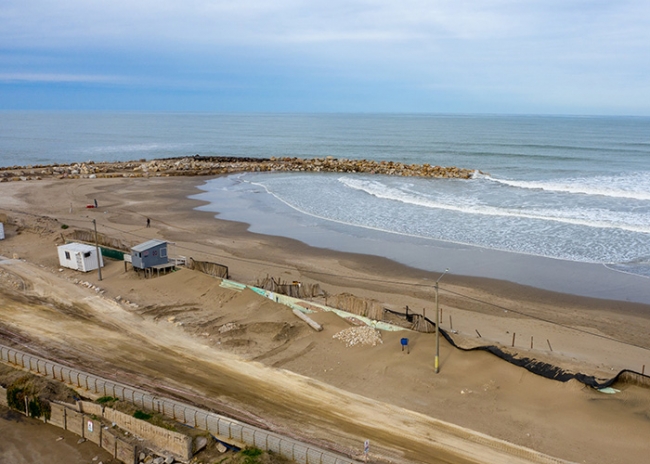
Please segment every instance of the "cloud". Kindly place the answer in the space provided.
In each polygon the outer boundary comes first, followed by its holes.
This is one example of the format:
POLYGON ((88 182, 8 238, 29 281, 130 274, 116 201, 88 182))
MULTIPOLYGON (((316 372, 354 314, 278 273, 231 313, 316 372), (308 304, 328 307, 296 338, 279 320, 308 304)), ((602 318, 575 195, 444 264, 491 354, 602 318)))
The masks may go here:
POLYGON ((470 98, 483 98, 491 92, 503 99, 516 99, 522 104, 543 101, 543 95, 557 95, 557 103, 603 99, 604 94, 637 95, 634 105, 644 98, 650 101, 647 79, 650 69, 650 3, 644 0, 400 0, 238 0, 134 0, 3 0, 0 20, 0 82, 55 82, 146 85, 192 87, 232 88, 252 76, 281 85, 310 80, 333 86, 368 85, 420 89, 433 102, 437 88, 470 98), (626 88, 626 93, 612 90, 626 88))
POLYGON ((272 2, 260 0, 191 0, 180 2, 173 0, 109 1, 63 0, 56 2, 45 0, 5 0, 0 19, 4 37, 23 44, 42 45, 111 39, 117 41, 161 41, 172 40, 188 44, 250 43, 258 41, 287 42, 292 40, 329 40, 366 41, 370 39, 380 42, 415 38, 440 39, 484 39, 535 34, 548 27, 556 31, 563 26, 562 16, 576 16, 575 4, 582 5, 580 18, 589 22, 594 10, 587 7, 590 2, 576 1, 557 2, 540 0, 527 2, 525 7, 518 2, 503 0, 470 1, 466 0, 404 0, 397 2, 390 0, 277 0, 272 2))
POLYGON ((124 83, 128 80, 119 76, 97 75, 67 74, 42 73, 0 73, 0 82, 9 83, 77 83, 108 84, 124 83))

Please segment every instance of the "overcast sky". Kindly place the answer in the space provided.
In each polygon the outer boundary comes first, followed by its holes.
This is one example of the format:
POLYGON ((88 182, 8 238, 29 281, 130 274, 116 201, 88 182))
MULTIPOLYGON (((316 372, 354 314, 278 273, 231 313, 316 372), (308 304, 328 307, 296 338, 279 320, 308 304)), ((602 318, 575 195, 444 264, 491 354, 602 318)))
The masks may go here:
POLYGON ((650 0, 399 0, 244 0, 232 1, 210 0, 1 0, 0 5, 0 109, 75 109, 165 111, 266 112, 382 112, 600 114, 650 115, 650 0))

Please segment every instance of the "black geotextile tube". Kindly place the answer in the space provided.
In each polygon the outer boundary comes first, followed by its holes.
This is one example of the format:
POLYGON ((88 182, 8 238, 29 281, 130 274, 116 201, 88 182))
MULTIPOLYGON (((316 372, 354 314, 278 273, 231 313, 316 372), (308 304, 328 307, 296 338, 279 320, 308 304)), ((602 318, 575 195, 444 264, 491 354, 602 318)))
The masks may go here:
MULTIPOLYGON (((485 351, 491 353, 501 359, 519 367, 523 367, 530 372, 543 377, 564 382, 574 379, 590 387, 597 389, 609 387, 617 382, 624 375, 631 374, 648 380, 647 384, 650 384, 650 376, 645 375, 638 372, 627 369, 621 370, 617 375, 610 379, 599 381, 593 376, 580 373, 575 373, 567 371, 557 366, 526 357, 520 358, 493 345, 488 345, 469 348, 465 348, 458 345, 446 331, 440 328, 438 332, 454 347, 463 351, 485 351)), ((413 315, 383 308, 385 311, 406 318, 413 315)), ((425 317, 425 320, 435 327, 435 322, 425 317)))

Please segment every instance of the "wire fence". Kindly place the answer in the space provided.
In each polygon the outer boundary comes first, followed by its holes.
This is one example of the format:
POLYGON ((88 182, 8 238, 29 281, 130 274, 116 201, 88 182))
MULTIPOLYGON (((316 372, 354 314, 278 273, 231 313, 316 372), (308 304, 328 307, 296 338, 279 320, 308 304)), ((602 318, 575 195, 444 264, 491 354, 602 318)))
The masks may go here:
POLYGON ((138 407, 157 412, 176 421, 192 427, 208 431, 219 439, 231 444, 251 446, 278 454, 301 464, 352 464, 358 462, 351 459, 260 428, 170 399, 154 395, 139 389, 77 370, 0 344, 0 360, 38 374, 102 396, 111 396, 131 403, 138 407))

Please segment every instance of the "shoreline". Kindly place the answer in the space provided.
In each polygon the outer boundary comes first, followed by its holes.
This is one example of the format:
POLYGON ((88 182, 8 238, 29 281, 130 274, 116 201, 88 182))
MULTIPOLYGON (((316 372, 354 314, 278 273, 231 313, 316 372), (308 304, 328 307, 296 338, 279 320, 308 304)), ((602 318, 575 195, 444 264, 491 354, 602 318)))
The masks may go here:
MULTIPOLYGON (((604 263, 589 263, 495 249, 473 245, 398 234, 340 223, 301 213, 270 195, 259 195, 230 188, 228 192, 220 189, 218 205, 204 204, 196 209, 218 214, 221 219, 248 224, 247 231, 274 237, 284 237, 300 241, 312 247, 347 253, 384 257, 397 263, 434 273, 440 273, 445 269, 462 276, 493 279, 571 295, 623 302, 650 304, 650 294, 647 290, 650 277, 629 272, 604 263), (277 217, 283 217, 282 224, 278 225, 277 217)), ((188 196, 206 197, 211 193, 204 188, 205 182, 217 179, 231 186, 235 184, 230 175, 237 173, 269 171, 328 172, 365 172, 398 176, 415 176, 457 178, 469 178, 474 171, 452 167, 446 168, 426 165, 407 165, 395 162, 337 159, 332 157, 307 159, 293 158, 243 158, 198 156, 119 162, 82 163, 0 168, 0 183, 11 181, 40 181, 48 178, 61 179, 140 178, 199 177, 195 185, 198 192, 188 193, 188 196)))
MULTIPOLYGON (((225 219, 219 214, 205 209, 207 201, 195 198, 202 185, 214 176, 198 176, 189 179, 173 177, 130 179, 104 179, 108 183, 152 182, 173 183, 172 191, 168 192, 164 188, 156 192, 156 196, 174 202, 173 207, 167 209, 167 213, 179 214, 194 221, 200 218, 203 226, 209 229, 212 224, 215 230, 229 236, 246 239, 256 244, 265 243, 271 248, 290 250, 293 254, 347 261, 362 271, 387 276, 398 274, 405 277, 402 283, 408 286, 407 280, 416 281, 419 287, 432 289, 434 281, 445 268, 430 270, 408 265, 388 257, 356 251, 342 251, 320 246, 315 246, 295 238, 252 230, 250 223, 240 220, 225 219)), ((493 277, 448 273, 440 289, 444 292, 444 283, 496 294, 510 293, 514 298, 534 302, 544 299, 552 304, 575 304, 600 310, 625 311, 650 317, 650 304, 646 303, 595 297, 551 290, 493 277)), ((15 211, 14 207, 20 207, 23 200, 33 194, 24 183, 25 191, 14 195, 8 184, 0 184, 0 192, 6 191, 4 203, 0 203, 0 210, 15 211)), ((92 184, 103 181, 96 179, 53 180, 53 185, 60 182, 83 182, 97 192, 105 191, 99 209, 105 214, 110 212, 110 193, 114 189, 92 184)), ((245 247, 229 247, 226 241, 213 241, 217 248, 221 245, 229 253, 228 259, 247 261, 242 251, 245 247)), ((183 232, 169 230, 164 223, 158 232, 171 241, 187 241, 183 232)), ((140 232, 144 227, 112 229, 125 239, 142 238, 147 236, 131 233, 135 230, 140 232)), ((279 269, 290 268, 299 271, 332 276, 314 269, 298 270, 294 264, 282 265, 290 260, 279 258, 274 261, 279 269)), ((58 213, 44 207, 37 213, 29 213, 52 217, 68 215, 67 207, 62 205, 58 213)), ((556 261, 557 259, 485 249, 500 254, 556 261)), ((84 210, 83 205, 77 205, 72 216, 80 214, 88 219, 95 210, 84 210)), ((128 210, 130 214, 142 217, 143 225, 149 215, 128 210)), ((208 256, 220 256, 205 249, 201 251, 208 256)), ((395 280, 383 280, 378 283, 400 283, 395 280)), ((605 266, 591 263, 574 263, 578 265, 605 266)), ((82 227, 92 226, 90 219, 82 227)), ((92 195, 87 195, 87 202, 92 202, 92 195)), ((280 251, 272 254, 277 257, 283 255, 280 251)), ((98 220, 98 231, 103 225, 98 220)), ((617 274, 621 271, 608 270, 617 274)), ((252 259, 257 262, 269 261, 252 259)), ((111 235, 111 230, 106 230, 107 234, 111 235)), ((469 248, 480 248, 460 245, 469 248)))
POLYGON ((263 235, 293 239, 312 247, 345 253, 354 253, 385 258, 403 265, 435 274, 450 268, 452 274, 468 277, 483 278, 527 286, 549 291, 584 297, 615 301, 650 304, 650 293, 647 289, 650 281, 648 277, 609 268, 605 264, 580 262, 494 249, 459 243, 397 234, 329 221, 302 213, 268 194, 244 191, 232 188, 237 181, 226 176, 218 179, 220 184, 216 194, 203 185, 196 186, 204 192, 190 197, 208 203, 194 209, 215 213, 215 218, 247 224, 247 231, 263 235), (283 217, 282 223, 278 223, 277 217, 283 217))

